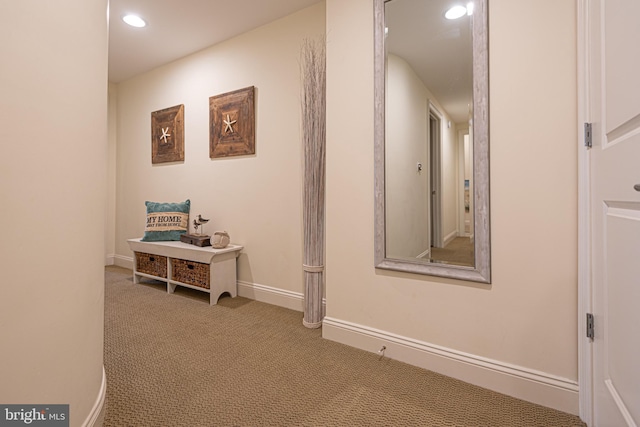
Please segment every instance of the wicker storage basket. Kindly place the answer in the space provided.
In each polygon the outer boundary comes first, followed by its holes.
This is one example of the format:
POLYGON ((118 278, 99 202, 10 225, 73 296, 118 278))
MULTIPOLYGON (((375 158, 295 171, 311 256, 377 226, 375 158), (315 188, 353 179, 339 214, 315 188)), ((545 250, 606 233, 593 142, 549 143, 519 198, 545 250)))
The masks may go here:
POLYGON ((210 265, 208 264, 185 260, 171 258, 172 268, 172 280, 208 289, 210 289, 210 265))
POLYGON ((139 252, 135 252, 136 264, 136 270, 139 272, 144 273, 158 277, 167 278, 167 258, 163 256, 156 255, 139 252))

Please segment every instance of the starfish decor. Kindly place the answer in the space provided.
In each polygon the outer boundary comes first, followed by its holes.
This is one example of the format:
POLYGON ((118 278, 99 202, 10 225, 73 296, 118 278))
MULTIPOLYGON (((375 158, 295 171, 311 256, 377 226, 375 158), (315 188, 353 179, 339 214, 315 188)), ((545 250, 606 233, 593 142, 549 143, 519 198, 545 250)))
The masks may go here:
POLYGON ((229 130, 232 134, 234 131, 232 125, 236 123, 238 121, 236 120, 231 121, 230 118, 229 114, 227 114, 227 116, 226 120, 223 120, 223 123, 226 125, 224 133, 225 132, 226 134, 229 130))
POLYGON ((167 137, 168 137, 172 136, 168 133, 169 127, 165 128, 161 128, 162 130, 162 134, 160 137, 160 139, 164 139, 164 142, 166 145, 167 141, 167 137))
POLYGON ((217 158, 255 154, 255 104, 255 86, 245 88, 210 97, 209 102, 209 154, 212 159, 217 158))

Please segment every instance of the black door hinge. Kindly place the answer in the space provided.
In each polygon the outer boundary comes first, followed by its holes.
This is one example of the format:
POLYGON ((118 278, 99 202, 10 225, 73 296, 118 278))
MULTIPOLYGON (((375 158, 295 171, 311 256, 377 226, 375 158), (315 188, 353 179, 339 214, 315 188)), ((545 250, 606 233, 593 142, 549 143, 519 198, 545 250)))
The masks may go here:
POLYGON ((586 318, 586 334, 589 339, 593 340, 594 338, 594 318, 593 314, 589 313, 587 313, 586 318))

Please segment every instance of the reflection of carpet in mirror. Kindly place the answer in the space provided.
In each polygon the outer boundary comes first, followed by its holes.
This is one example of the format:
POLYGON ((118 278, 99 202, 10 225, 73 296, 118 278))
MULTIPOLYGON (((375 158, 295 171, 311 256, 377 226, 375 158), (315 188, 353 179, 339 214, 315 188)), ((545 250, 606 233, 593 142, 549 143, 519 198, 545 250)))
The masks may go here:
POLYGON ((474 265, 474 248, 470 238, 468 237, 456 237, 447 245, 443 248, 431 247, 431 261, 435 263, 441 263, 457 265, 472 266, 474 265))

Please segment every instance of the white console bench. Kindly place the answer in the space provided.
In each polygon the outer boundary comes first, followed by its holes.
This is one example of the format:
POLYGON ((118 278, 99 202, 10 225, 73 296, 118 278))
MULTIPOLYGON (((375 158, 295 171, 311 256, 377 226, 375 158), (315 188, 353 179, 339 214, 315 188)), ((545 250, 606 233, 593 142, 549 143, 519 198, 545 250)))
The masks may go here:
POLYGON ((162 281, 167 284, 167 293, 173 293, 177 285, 210 293, 210 305, 216 305, 219 298, 225 292, 229 293, 231 297, 237 297, 237 284, 236 261, 243 246, 230 245, 222 249, 214 249, 210 246, 206 247, 200 247, 179 241, 146 242, 138 238, 128 240, 129 247, 134 253, 134 262, 133 279, 135 284, 139 283, 141 277, 162 281))

